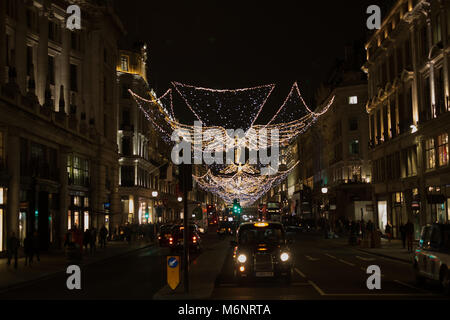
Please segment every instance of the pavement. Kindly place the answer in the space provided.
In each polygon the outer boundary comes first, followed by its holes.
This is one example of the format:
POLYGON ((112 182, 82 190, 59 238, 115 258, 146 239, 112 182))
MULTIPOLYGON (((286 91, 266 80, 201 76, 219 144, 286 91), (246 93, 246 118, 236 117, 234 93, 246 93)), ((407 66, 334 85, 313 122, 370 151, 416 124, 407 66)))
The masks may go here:
MULTIPOLYGON (((231 238, 226 238, 219 241, 210 241, 205 245, 201 254, 196 259, 191 262, 189 269, 189 282, 190 284, 189 293, 185 293, 183 285, 181 284, 173 291, 167 284, 152 297, 156 300, 204 300, 210 298, 214 289, 216 280, 221 271, 222 267, 227 256, 227 253, 230 249, 230 242, 231 238)), ((212 232, 205 238, 217 238, 216 232, 212 232)), ((182 284, 182 278, 180 282, 182 284)))
POLYGON ((384 238, 381 238, 381 246, 378 248, 369 248, 358 245, 352 246, 348 244, 348 236, 341 236, 340 238, 334 239, 330 239, 329 241, 335 242, 356 250, 375 255, 408 263, 412 262, 414 255, 414 250, 417 246, 418 242, 416 240, 413 245, 413 252, 408 252, 407 248, 403 248, 403 245, 401 240, 394 239, 390 241, 384 238))
MULTIPOLYGON (((7 266, 7 258, 0 258, 0 291, 11 290, 30 283, 52 277, 60 273, 65 273, 69 262, 63 250, 54 250, 56 251, 44 252, 41 253, 39 263, 34 256, 34 260, 32 266, 25 266, 25 257, 19 257, 18 262, 18 268, 14 269, 14 260, 11 261, 11 265, 7 266)), ((145 241, 141 241, 130 244, 120 241, 112 241, 107 243, 106 248, 101 248, 97 247, 96 252, 92 255, 88 253, 83 254, 83 258, 79 265, 84 266, 90 265, 99 262, 124 255, 137 250, 154 245, 154 243, 145 241)))

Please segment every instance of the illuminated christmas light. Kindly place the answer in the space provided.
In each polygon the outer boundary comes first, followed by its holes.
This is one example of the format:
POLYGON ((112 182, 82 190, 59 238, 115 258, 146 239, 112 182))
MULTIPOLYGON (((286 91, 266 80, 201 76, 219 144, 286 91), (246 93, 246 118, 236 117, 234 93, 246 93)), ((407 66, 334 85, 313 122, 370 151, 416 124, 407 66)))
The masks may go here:
MULTIPOLYGON (((262 145, 269 149, 273 146, 286 147, 300 134, 304 133, 322 115, 330 108, 334 101, 334 96, 330 101, 314 111, 307 106, 300 92, 298 85, 294 83, 287 97, 268 123, 263 125, 254 125, 275 86, 267 85, 249 88, 219 90, 199 87, 173 82, 173 85, 193 114, 197 117, 201 126, 190 125, 184 124, 176 120, 174 109, 171 88, 159 98, 151 91, 149 100, 141 97, 130 90, 131 94, 146 117, 162 135, 165 141, 170 142, 172 134, 176 131, 181 138, 191 144, 192 149, 201 153, 225 152, 229 149, 260 151, 262 145), (237 116, 246 128, 244 136, 230 136, 227 130, 235 124, 237 116), (290 102, 295 109, 287 115, 286 108, 290 102), (235 105, 247 101, 247 105, 235 105), (234 115, 230 115, 230 110, 235 110, 234 115), (243 94, 248 95, 245 100, 243 94), (273 136, 272 132, 278 133, 273 136)), ((260 163, 252 164, 247 163, 215 164, 209 165, 203 164, 198 167, 206 173, 192 176, 201 189, 216 194, 226 202, 231 203, 237 198, 243 206, 250 205, 286 178, 289 173, 297 166, 298 162, 282 172, 267 166, 264 168, 274 171, 270 174, 260 174, 263 167, 260 163)))

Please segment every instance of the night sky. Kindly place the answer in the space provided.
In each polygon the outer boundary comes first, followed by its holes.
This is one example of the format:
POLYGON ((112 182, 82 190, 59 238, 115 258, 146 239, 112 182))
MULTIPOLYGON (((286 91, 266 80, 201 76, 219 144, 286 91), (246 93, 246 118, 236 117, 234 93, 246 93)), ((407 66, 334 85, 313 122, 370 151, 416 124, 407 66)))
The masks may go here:
POLYGON ((362 40, 363 44, 371 32, 366 29, 366 8, 373 3, 385 8, 390 1, 385 0, 307 1, 259 1, 251 0, 231 1, 199 0, 174 2, 168 1, 116 0, 116 9, 128 33, 126 40, 131 43, 138 40, 145 41, 149 47, 149 83, 161 96, 170 85, 170 81, 178 81, 183 83, 212 88, 238 88, 273 83, 277 85, 273 93, 271 103, 280 104, 287 95, 293 82, 297 80, 301 90, 308 102, 313 105, 313 98, 319 84, 327 79, 327 75, 337 59, 342 59, 344 55, 344 46, 356 40, 362 40))

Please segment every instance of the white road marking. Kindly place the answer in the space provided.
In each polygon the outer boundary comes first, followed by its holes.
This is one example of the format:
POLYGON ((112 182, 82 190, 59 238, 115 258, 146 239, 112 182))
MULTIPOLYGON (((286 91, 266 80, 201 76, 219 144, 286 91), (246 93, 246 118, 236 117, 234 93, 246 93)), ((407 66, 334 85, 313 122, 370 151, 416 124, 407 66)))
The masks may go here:
POLYGON ((339 261, 350 266, 355 266, 355 264, 348 262, 342 259, 339 259, 339 261))
POLYGON ((365 258, 360 256, 356 256, 356 258, 357 258, 364 261, 373 261, 377 259, 373 258, 365 258))
POLYGON ((315 258, 313 258, 307 255, 306 254, 306 258, 311 261, 317 261, 321 259, 315 258))
POLYGON ((306 278, 305 274, 301 272, 298 268, 293 269, 298 273, 301 277, 306 278))
POLYGON ((335 256, 325 253, 325 255, 333 259, 337 259, 335 256))
POLYGON ((318 293, 322 296, 326 295, 325 294, 315 283, 310 280, 307 282, 312 285, 318 293))

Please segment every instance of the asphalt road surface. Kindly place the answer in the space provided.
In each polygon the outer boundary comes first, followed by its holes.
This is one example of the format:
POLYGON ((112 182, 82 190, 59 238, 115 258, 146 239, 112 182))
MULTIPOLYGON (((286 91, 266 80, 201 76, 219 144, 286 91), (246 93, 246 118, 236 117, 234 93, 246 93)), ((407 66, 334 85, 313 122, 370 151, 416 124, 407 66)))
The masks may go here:
POLYGON ((229 300, 274 300, 331 299, 362 299, 366 300, 379 299, 450 299, 441 294, 439 286, 431 283, 419 288, 415 286, 411 264, 374 255, 368 254, 328 239, 323 239, 319 234, 297 234, 293 244, 294 272, 291 284, 287 284, 282 280, 261 278, 239 285, 233 280, 232 271, 232 251, 229 251, 220 276, 218 277, 212 299, 229 300), (371 265, 376 265, 381 268, 381 290, 369 290, 366 283, 369 276, 366 268, 371 265))
MULTIPOLYGON (((442 294, 438 285, 428 284, 419 288, 414 283, 411 264, 364 253, 314 234, 297 234, 292 245, 295 269, 291 285, 282 280, 270 279, 259 279, 239 286, 233 279, 231 265, 232 254, 230 246, 221 274, 217 277, 212 299, 221 300, 272 300, 287 299, 291 300, 332 299, 384 299, 450 299, 442 294), (379 265, 382 275, 381 290, 369 290, 365 284, 369 275, 365 272, 369 265, 379 265)), ((166 256, 170 250, 154 246, 87 266, 82 269, 82 290, 68 290, 66 286, 67 275, 63 273, 41 280, 36 281, 8 291, 0 292, 0 300, 12 299, 150 299, 165 283, 164 269, 166 256)), ((230 241, 231 237, 220 240, 213 230, 202 240, 209 244, 219 241, 230 241)))

